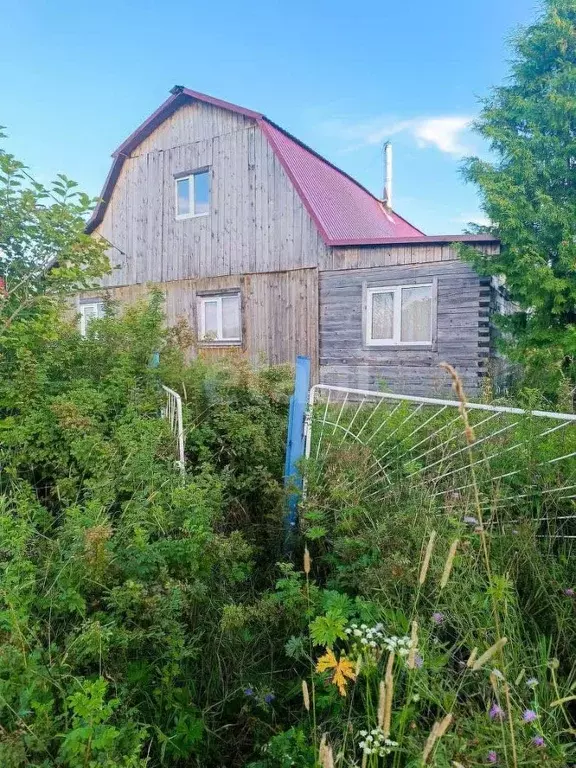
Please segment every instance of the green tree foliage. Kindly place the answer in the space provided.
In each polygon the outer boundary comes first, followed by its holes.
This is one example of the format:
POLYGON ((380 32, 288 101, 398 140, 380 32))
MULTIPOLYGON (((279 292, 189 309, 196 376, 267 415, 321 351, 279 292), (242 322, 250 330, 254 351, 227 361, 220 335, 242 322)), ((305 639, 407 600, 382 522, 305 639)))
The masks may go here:
MULTIPOLYGON (((94 202, 89 197, 77 190, 77 184, 61 174, 51 185, 45 186, 33 180, 24 164, 0 147, 0 279, 0 343, 3 331, 17 320, 32 322, 44 313, 42 321, 48 334, 49 309, 58 308, 67 295, 78 289, 90 287, 95 279, 102 276, 109 268, 105 250, 107 243, 84 234, 86 215, 94 202)), ((5 138, 0 127, 0 139, 5 138)))
POLYGON ((543 370, 549 374, 544 386, 554 389, 563 373, 575 377, 574 363, 576 352, 576 2, 572 0, 545 0, 541 16, 536 23, 519 33, 514 40, 515 55, 509 84, 496 88, 485 102, 476 128, 489 143, 496 161, 470 158, 464 168, 465 177, 479 186, 484 208, 502 242, 501 255, 484 258, 473 253, 467 254, 484 274, 503 275, 511 299, 518 304, 518 310, 504 325, 513 335, 508 352, 542 380, 543 370))

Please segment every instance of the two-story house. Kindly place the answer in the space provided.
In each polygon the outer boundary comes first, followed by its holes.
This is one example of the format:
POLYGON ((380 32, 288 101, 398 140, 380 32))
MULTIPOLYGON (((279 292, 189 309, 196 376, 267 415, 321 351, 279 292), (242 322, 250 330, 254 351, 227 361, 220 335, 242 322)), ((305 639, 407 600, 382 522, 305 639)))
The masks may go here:
POLYGON ((298 353, 311 356, 315 380, 373 389, 383 382, 394 391, 429 395, 447 386, 436 364, 446 359, 459 369, 471 394, 476 392, 490 355, 491 286, 458 258, 452 243, 463 240, 490 254, 499 244, 492 236, 426 236, 353 179, 263 115, 179 86, 172 89, 170 97, 114 152, 112 168, 86 231, 108 239, 113 270, 98 289, 77 298, 82 327, 100 311, 105 293, 121 301, 132 301, 154 283, 165 293, 168 323, 184 318, 194 331, 198 353, 206 356, 237 349, 255 362, 292 363, 298 353))

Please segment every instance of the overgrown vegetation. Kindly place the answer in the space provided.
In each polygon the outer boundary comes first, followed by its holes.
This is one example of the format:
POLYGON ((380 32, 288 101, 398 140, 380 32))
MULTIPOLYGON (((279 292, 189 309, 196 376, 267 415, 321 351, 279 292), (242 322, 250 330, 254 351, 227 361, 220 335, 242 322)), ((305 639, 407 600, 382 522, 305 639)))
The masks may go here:
MULTIPOLYGON (((115 318, 113 305, 82 339, 73 322, 47 312, 41 334, 21 346, 14 325, 14 354, 2 357, 0 479, 0 763, 7 766, 285 766, 348 765, 392 766, 488 764, 565 766, 570 762, 576 677, 571 652, 576 624, 571 553, 566 544, 542 544, 528 514, 516 531, 492 533, 468 494, 440 504, 433 483, 409 480, 415 464, 394 461, 395 482, 376 497, 363 492, 371 472, 369 457, 336 434, 308 467, 309 495, 302 509, 303 534, 310 552, 297 551, 293 562, 282 554, 282 466, 290 375, 280 368, 254 373, 239 361, 184 364, 176 335, 162 330, 162 303, 155 297, 115 318), (174 467, 174 442, 160 413, 162 381, 179 390, 185 398, 187 474, 183 480, 174 467), (505 636, 508 642, 476 670, 466 663, 505 636), (150 368, 151 353, 160 350, 160 368, 150 368)), ((416 423, 402 427, 408 414, 398 409, 392 426, 401 457, 416 423)), ((454 439, 463 448, 463 425, 454 425, 454 439)), ((427 462, 442 458, 442 441, 427 462)))
MULTIPOLYGON (((218 764, 221 754, 238 763, 254 737, 243 691, 248 677, 259 683, 270 667, 270 650, 262 645, 265 629, 243 633, 241 641, 221 628, 226 613, 258 593, 280 551, 262 546, 280 526, 282 445, 286 406, 282 372, 265 371, 257 376, 241 366, 224 368, 185 367, 161 330, 162 314, 157 298, 149 304, 129 309, 121 321, 110 317, 93 324, 88 338, 82 340, 72 322, 53 325, 49 339, 39 338, 33 348, 18 347, 12 359, 4 359, 0 395, 2 410, 0 549, 1 553, 0 626, 2 641, 0 656, 1 765, 175 765, 194 758, 198 765, 218 764), (189 474, 184 482, 174 467, 173 440, 159 414, 162 400, 158 382, 175 378, 187 396, 189 474), (153 350, 162 349, 162 367, 153 371, 148 364, 153 350)), ((271 710, 263 701, 261 719, 253 718, 264 739, 272 724, 271 710)))

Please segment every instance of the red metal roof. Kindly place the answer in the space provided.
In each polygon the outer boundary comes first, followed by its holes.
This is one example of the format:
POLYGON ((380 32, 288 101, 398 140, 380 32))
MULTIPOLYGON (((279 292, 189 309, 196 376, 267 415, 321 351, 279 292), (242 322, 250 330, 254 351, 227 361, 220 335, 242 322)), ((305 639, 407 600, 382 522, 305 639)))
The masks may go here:
MULTIPOLYGON (((183 104, 198 101, 241 114, 253 120, 259 125, 316 224, 323 239, 329 245, 370 245, 434 241, 434 237, 428 238, 419 230, 396 213, 386 208, 381 201, 350 176, 342 171, 262 114, 180 86, 175 86, 171 91, 171 96, 113 152, 113 163, 102 192, 100 200, 86 226, 86 232, 91 233, 100 224, 125 160, 138 145, 183 104)), ((462 236, 444 236, 442 242, 458 241, 462 236)))
POLYGON ((367 241, 423 236, 422 232, 395 213, 386 209, 384 205, 360 184, 299 141, 264 117, 260 125, 319 229, 327 244, 363 244, 367 241))

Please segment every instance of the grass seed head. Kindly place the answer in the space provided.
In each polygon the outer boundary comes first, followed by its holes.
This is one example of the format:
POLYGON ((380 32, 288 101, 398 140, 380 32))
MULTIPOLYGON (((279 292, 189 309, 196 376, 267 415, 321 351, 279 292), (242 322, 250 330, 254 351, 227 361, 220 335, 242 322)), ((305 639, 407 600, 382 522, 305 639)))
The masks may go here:
POLYGON ((308 686, 306 680, 302 680, 302 688, 303 700, 304 706, 307 711, 310 711, 310 700, 308 686))
POLYGON ((386 698, 386 686, 384 680, 381 680, 379 686, 379 698, 377 715, 377 719, 378 727, 383 729, 384 725, 385 712, 386 698))
POLYGON ((451 544, 443 572, 440 584, 441 591, 446 586, 450 576, 459 542, 457 538, 451 544))
POLYGON ((429 538, 421 568, 419 578, 419 584, 423 585, 426 579, 427 574, 429 567, 430 561, 432 554, 436 537, 436 531, 432 531, 429 538))
POLYGON ((412 626, 410 648, 408 658, 408 669, 414 669, 416 665, 416 655, 418 643, 418 625, 416 621, 412 621, 412 626))
POLYGON ((507 642, 507 637, 501 638, 495 643, 483 654, 473 663, 472 667, 472 671, 477 671, 483 667, 489 659, 502 649, 507 642))

